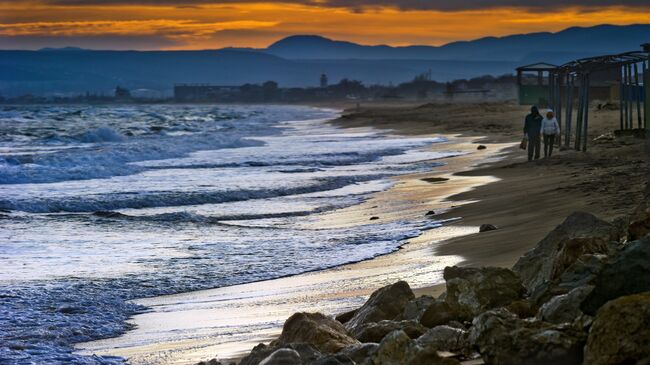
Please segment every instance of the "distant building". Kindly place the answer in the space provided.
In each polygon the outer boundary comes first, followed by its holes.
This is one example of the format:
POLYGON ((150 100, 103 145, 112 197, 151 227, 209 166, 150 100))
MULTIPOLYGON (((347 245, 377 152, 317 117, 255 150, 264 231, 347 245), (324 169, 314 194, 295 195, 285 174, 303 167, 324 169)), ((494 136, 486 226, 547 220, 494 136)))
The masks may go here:
POLYGON ((234 94, 239 94, 240 90, 240 86, 224 86, 205 84, 176 84, 174 87, 174 99, 179 102, 204 102, 211 101, 215 102, 224 99, 226 99, 234 94))
POLYGON ((115 99, 120 100, 126 100, 131 98, 131 94, 129 90, 128 89, 117 86, 115 89, 115 94, 114 92, 115 99))
POLYGON ((323 88, 327 88, 328 86, 328 78, 326 74, 321 74, 320 79, 320 87, 323 88))

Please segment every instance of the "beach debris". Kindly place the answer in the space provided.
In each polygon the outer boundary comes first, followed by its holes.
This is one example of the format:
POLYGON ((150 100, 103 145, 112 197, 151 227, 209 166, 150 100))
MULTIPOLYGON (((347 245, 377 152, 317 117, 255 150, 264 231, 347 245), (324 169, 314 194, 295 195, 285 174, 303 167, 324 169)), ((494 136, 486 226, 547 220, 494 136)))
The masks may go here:
POLYGON ((373 220, 377 220, 380 218, 377 216, 373 216, 368 219, 372 221, 373 220))
POLYGON ((479 232, 484 232, 496 230, 498 229, 495 225, 489 224, 482 224, 479 228, 479 232))
POLYGON ((550 287, 562 274, 569 267, 583 254, 607 254, 609 250, 608 242, 619 239, 616 227, 609 223, 598 218, 591 214, 583 212, 574 212, 552 231, 532 250, 522 256, 513 267, 513 271, 520 276, 524 285, 535 302, 539 303, 548 297, 550 287))
POLYGON ((303 363, 301 359, 300 354, 296 351, 292 349, 286 348, 282 348, 275 351, 261 362, 259 365, 302 365, 303 363))
POLYGON ((281 334, 279 338, 271 343, 271 345, 280 346, 295 343, 304 343, 312 345, 321 352, 326 353, 335 353, 347 346, 360 343, 352 337, 341 323, 320 313, 312 313, 300 312, 294 314, 286 320, 281 334))
POLYGON ((645 364, 650 357, 650 327, 648 323, 650 316, 650 292, 621 297, 605 304, 598 312, 591 327, 585 349, 585 364, 596 365, 610 365, 628 363, 645 364))
POLYGON ((430 210, 426 212, 425 215, 426 216, 432 216, 436 214, 436 212, 432 210, 430 210))
POLYGON ((437 183, 441 183, 445 182, 449 180, 449 178, 437 177, 429 177, 425 178, 421 178, 422 181, 434 184, 437 183))
POLYGON ((370 297, 359 309, 351 319, 344 325, 350 330, 365 323, 374 322, 378 322, 382 320, 391 320, 403 313, 405 307, 407 303, 415 298, 415 296, 409 285, 404 281, 399 281, 395 283, 381 288, 372 293, 370 297))
POLYGON ((606 133, 608 134, 603 134, 593 139, 594 142, 608 141, 612 141, 615 140, 615 136, 611 133, 606 133))
POLYGON ((485 150, 487 147, 484 145, 479 145, 477 148, 477 150, 485 150))
POLYGON ((650 182, 646 187, 644 195, 644 199, 640 203, 630 217, 628 229, 628 238, 631 240, 636 240, 644 237, 650 234, 650 182))
POLYGON ((555 296, 545 303, 542 306, 537 314, 537 319, 556 324, 573 322, 573 320, 584 313, 580 310, 580 305, 591 292, 595 286, 589 285, 584 286, 578 287, 565 294, 555 296))
POLYGON ((498 365, 535 364, 582 364, 583 355, 582 350, 587 338, 586 334, 580 329, 567 325, 556 325, 540 321, 530 321, 521 319, 504 308, 499 308, 485 312, 474 318, 469 333, 469 342, 478 349, 483 359, 486 363, 498 365))
POLYGON ((426 332, 426 328, 416 321, 412 320, 393 321, 391 320, 384 320, 377 322, 371 322, 363 324, 352 329, 351 334, 361 342, 380 342, 384 336, 393 331, 398 330, 404 331, 410 338, 414 339, 419 337, 426 332))
POLYGON ((610 260, 598 274, 594 282, 595 288, 589 295, 582 304, 581 308, 586 314, 595 315, 599 308, 608 301, 623 296, 630 295, 650 291, 650 236, 640 240, 631 242, 618 256, 610 260))
POLYGON ((445 268, 443 273, 447 289, 445 301, 460 314, 461 318, 470 320, 475 316, 487 310, 507 305, 516 300, 522 299, 525 293, 525 289, 517 275, 509 269, 496 267, 470 268, 453 266, 445 268))

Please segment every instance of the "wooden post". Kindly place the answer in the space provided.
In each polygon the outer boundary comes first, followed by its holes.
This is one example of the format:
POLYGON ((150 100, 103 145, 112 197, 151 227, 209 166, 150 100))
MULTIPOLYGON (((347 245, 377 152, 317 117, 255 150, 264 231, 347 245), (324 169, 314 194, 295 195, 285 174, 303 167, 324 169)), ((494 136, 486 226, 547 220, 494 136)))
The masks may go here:
POLYGON ((554 107, 554 99, 555 89, 554 91, 555 85, 554 87, 555 81, 555 75, 554 73, 549 71, 548 82, 548 97, 547 108, 553 109, 554 107))
POLYGON ((628 91, 627 95, 628 95, 627 101, 628 111, 628 126, 629 130, 634 128, 633 121, 633 114, 632 93, 632 69, 630 64, 627 65, 628 85, 628 91))
MULTIPOLYGON (((561 93, 564 76, 561 72, 558 75, 557 85, 556 92, 557 90, 556 97, 557 103, 555 113, 560 131, 562 130, 562 97, 561 93)), ((561 132, 557 137, 557 147, 561 146, 561 132)))
POLYGON ((619 99, 619 104, 620 124, 620 130, 624 130, 624 81, 625 75, 623 66, 621 66, 619 73, 620 80, 619 99))
POLYGON ((589 84, 590 86, 589 74, 584 75, 585 91, 584 100, 585 98, 584 107, 584 124, 582 133, 584 137, 583 140, 583 144, 582 148, 583 152, 587 151, 588 136, 588 132, 589 98, 589 84))
POLYGON ((577 116, 576 123, 575 140, 574 149, 578 151, 580 150, 581 140, 582 136, 581 133, 583 117, 584 107, 584 76, 580 75, 579 83, 578 102, 577 116))
POLYGON ((565 125, 565 145, 568 149, 570 145, 571 130, 572 118, 573 98, 574 84, 574 76, 567 74, 567 107, 565 125))
POLYGON ((624 129, 628 129, 629 125, 628 120, 629 122, 628 113, 628 70, 627 65, 624 65, 623 68, 624 81, 623 90, 623 98, 624 120, 624 129))
POLYGON ((641 90, 639 80, 639 76, 637 63, 634 63, 633 67, 634 67, 635 88, 634 89, 635 92, 633 93, 635 97, 634 98, 636 102, 637 116, 637 126, 640 130, 642 128, 642 124, 641 105, 640 107, 641 101, 641 90))

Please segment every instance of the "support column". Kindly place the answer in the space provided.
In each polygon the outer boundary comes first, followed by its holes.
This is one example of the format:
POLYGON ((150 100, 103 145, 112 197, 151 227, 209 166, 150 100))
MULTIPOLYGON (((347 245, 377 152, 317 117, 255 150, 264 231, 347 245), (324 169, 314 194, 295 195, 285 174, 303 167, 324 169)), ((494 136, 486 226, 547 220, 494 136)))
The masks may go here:
POLYGON ((585 152, 587 151, 588 135, 588 131, 589 99, 589 89, 590 85, 589 74, 584 75, 584 84, 585 82, 584 90, 585 88, 584 95, 585 100, 584 105, 584 118, 582 135, 584 136, 583 141, 582 151, 585 152))
POLYGON ((571 134, 572 116, 573 103, 574 81, 574 76, 567 74, 567 105, 565 125, 565 147, 569 149, 570 143, 571 134))

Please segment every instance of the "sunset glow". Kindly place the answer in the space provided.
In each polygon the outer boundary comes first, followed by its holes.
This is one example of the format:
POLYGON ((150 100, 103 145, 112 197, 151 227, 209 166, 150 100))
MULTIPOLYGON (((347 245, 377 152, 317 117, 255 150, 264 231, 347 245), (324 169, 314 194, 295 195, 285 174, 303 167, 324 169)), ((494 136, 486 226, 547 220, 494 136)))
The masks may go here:
POLYGON ((475 39, 488 35, 496 36, 544 31, 558 31, 571 26, 588 26, 605 23, 616 24, 650 23, 650 8, 623 6, 589 8, 573 6, 553 9, 501 7, 447 11, 433 9, 407 10, 389 7, 355 8, 337 6, 305 5, 293 3, 261 3, 233 2, 225 4, 202 2, 198 5, 176 6, 150 1, 128 5, 97 1, 93 4, 81 5, 77 2, 0 2, 0 47, 6 49, 32 49, 44 47, 75 46, 98 49, 211 49, 229 46, 242 47, 264 47, 285 36, 299 34, 317 34, 336 39, 368 44, 410 45, 415 44, 439 45, 454 41, 475 39))

